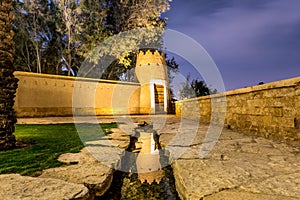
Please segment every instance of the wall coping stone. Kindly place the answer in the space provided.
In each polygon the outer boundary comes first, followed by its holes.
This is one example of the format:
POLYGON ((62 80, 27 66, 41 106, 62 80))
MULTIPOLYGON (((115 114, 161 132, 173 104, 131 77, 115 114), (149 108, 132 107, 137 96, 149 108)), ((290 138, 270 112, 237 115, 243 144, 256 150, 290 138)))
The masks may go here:
POLYGON ((116 84, 129 85, 136 86, 140 86, 140 83, 130 82, 120 81, 110 80, 98 79, 92 78, 76 77, 59 75, 47 74, 42 74, 29 72, 15 71, 14 74, 16 76, 26 76, 42 78, 58 79, 65 80, 69 80, 87 82, 94 82, 105 83, 116 84))
POLYGON ((300 88, 300 77, 294 77, 296 78, 292 78, 278 81, 262 84, 264 85, 257 85, 244 88, 241 88, 233 90, 228 91, 221 93, 210 95, 193 98, 177 101, 178 103, 183 102, 195 101, 200 100, 211 99, 216 98, 220 98, 230 96, 243 94, 268 90, 280 88, 286 88, 299 86, 300 88))

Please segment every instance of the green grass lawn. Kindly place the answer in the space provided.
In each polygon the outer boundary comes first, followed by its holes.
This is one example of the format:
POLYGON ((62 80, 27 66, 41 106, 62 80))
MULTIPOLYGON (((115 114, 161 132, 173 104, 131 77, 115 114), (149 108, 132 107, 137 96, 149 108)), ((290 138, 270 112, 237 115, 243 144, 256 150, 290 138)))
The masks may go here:
MULTIPOLYGON (((63 165, 63 163, 57 161, 58 156, 65 153, 75 153, 80 151, 84 146, 77 132, 77 130, 74 124, 59 124, 29 125, 25 124, 21 125, 19 123, 16 127, 15 135, 18 141, 29 143, 33 144, 27 147, 13 150, 0 152, 0 174, 7 173, 18 173, 24 175, 29 175, 44 169, 63 165)), ((100 135, 99 139, 102 137, 99 131, 99 124, 80 124, 80 131, 85 130, 85 140, 92 139, 100 135)), ((117 128, 117 124, 113 123, 111 124, 101 124, 101 128, 105 131, 106 134, 110 133, 109 128, 117 128)))

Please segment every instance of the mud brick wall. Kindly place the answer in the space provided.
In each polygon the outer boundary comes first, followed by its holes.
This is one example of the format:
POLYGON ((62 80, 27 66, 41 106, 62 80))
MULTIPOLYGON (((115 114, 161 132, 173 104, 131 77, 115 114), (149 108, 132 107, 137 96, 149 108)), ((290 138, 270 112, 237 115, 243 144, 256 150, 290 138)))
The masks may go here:
POLYGON ((226 93, 180 101, 176 102, 176 116, 191 119, 199 119, 201 123, 221 123, 227 128, 255 135, 286 141, 300 141, 300 77, 289 79, 275 82, 226 92, 226 93), (222 116, 226 116, 225 121, 222 121, 222 116))
POLYGON ((19 79, 18 87, 16 95, 14 108, 18 117, 38 117, 61 116, 72 116, 74 110, 77 115, 97 115, 130 114, 139 114, 140 92, 140 84, 136 83, 103 80, 71 77, 23 72, 15 72, 15 76, 19 79))

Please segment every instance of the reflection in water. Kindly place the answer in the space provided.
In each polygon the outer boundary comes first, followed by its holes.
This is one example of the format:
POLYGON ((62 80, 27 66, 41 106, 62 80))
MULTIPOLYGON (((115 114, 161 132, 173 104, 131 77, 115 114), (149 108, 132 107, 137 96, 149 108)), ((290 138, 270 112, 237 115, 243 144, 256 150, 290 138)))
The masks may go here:
POLYGON ((139 179, 141 182, 145 182, 145 181, 150 184, 155 180, 158 184, 159 183, 164 175, 164 171, 161 168, 159 150, 155 147, 159 146, 155 144, 155 142, 154 138, 157 134, 156 132, 152 132, 150 133, 142 131, 141 133, 140 131, 140 136, 137 143, 140 147, 140 151, 137 157, 136 161, 136 165, 139 179))
POLYGON ((145 122, 141 123, 140 122, 138 127, 134 129, 134 134, 131 136, 130 145, 121 160, 121 167, 122 171, 132 172, 128 173, 117 171, 115 172, 112 184, 109 190, 101 197, 96 197, 97 200, 104 199, 116 200, 119 199, 138 199, 136 200, 145 199, 172 199, 176 200, 179 199, 178 195, 175 189, 175 182, 171 166, 161 168, 162 164, 168 160, 167 154, 165 152, 161 147, 159 143, 159 136, 156 131, 153 130, 153 126, 145 122))

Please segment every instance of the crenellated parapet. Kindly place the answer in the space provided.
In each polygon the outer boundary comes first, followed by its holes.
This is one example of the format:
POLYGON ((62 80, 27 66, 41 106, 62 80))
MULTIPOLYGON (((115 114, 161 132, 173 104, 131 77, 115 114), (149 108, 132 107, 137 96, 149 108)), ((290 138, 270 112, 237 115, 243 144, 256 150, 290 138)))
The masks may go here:
POLYGON ((165 54, 156 50, 150 51, 152 50, 147 50, 145 51, 141 50, 138 54, 136 64, 136 74, 138 79, 141 84, 149 84, 151 80, 162 80, 167 81, 168 79, 166 62, 165 58, 165 54))
POLYGON ((165 54, 162 52, 160 52, 157 50, 154 51, 148 50, 145 51, 141 50, 138 55, 137 57, 136 66, 149 65, 166 65, 166 63, 165 54))

